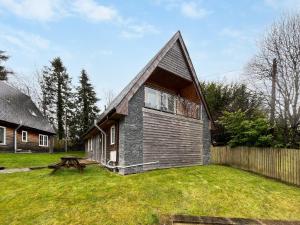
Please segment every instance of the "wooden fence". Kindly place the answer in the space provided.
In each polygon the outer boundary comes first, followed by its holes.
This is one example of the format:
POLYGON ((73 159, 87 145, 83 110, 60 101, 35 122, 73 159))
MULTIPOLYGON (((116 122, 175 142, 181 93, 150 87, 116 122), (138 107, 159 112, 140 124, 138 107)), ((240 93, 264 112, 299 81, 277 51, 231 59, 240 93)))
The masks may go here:
POLYGON ((217 164, 227 165, 241 169, 257 173, 266 176, 277 179, 282 181, 300 186, 300 149, 291 149, 269 148, 241 147, 231 148, 227 146, 222 147, 211 147, 211 157, 212 163, 217 164))

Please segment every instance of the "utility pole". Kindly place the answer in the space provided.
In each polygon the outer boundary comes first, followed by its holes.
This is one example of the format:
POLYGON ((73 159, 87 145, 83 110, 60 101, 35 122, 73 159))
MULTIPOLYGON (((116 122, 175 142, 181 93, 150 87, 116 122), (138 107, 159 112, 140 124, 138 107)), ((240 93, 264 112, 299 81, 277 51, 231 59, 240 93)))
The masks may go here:
POLYGON ((273 60, 272 66, 272 70, 271 74, 272 78, 272 85, 271 100, 271 104, 270 121, 271 127, 274 127, 275 121, 275 111, 276 93, 276 89, 277 71, 277 61, 275 57, 273 60))

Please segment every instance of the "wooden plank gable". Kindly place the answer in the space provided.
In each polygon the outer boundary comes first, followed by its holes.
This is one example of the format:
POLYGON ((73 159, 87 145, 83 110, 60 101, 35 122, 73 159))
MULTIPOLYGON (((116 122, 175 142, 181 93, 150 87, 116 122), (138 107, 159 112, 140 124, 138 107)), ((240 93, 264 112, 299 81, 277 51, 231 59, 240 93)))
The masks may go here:
POLYGON ((184 55, 183 49, 181 48, 180 43, 176 41, 159 63, 158 66, 179 76, 183 78, 191 81, 192 79, 192 75, 189 69, 189 66, 186 59, 184 55))
MULTIPOLYGON (((197 95, 201 100, 207 113, 210 120, 212 121, 211 115, 201 90, 197 76, 189 55, 183 40, 180 32, 178 31, 165 45, 148 63, 136 76, 121 92, 112 102, 107 108, 100 116, 97 122, 99 124, 105 120, 110 115, 113 113, 116 113, 120 115, 128 115, 128 103, 133 96, 142 85, 144 85, 147 80, 157 68, 160 68, 182 77, 188 81, 192 81, 197 95)), ((91 127, 84 136, 89 133, 89 131, 93 128, 91 127)))

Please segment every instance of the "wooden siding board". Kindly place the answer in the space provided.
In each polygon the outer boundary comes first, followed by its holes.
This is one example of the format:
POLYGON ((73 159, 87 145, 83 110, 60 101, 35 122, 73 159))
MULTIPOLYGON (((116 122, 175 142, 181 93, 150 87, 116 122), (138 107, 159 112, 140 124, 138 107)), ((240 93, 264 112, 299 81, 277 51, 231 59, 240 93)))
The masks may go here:
MULTIPOLYGON (((41 131, 42 132, 34 131, 29 129, 25 129, 21 127, 17 132, 17 149, 22 150, 30 150, 33 152, 48 152, 53 146, 53 136, 41 131), (43 134, 48 135, 48 147, 40 146, 39 145, 39 134, 43 134), (22 142, 22 131, 27 131, 28 133, 27 142, 22 142)), ((14 131, 17 127, 10 127, 6 125, 0 124, 0 126, 2 126, 6 127, 6 144, 4 145, 0 145, 0 152, 14 152, 14 131)))
POLYGON ((143 163, 159 161, 159 164, 147 165, 144 166, 144 170, 147 170, 155 168, 161 168, 202 164, 202 149, 203 145, 202 140, 202 125, 201 121, 187 118, 144 108, 143 111, 143 163))
POLYGON ((242 169, 254 172, 262 175, 280 180, 291 184, 300 185, 300 151, 297 149, 262 148, 248 147, 241 147, 231 148, 226 146, 224 147, 212 147, 212 160, 214 164, 221 164, 228 165, 242 169))
POLYGON ((162 59, 158 65, 160 67, 167 70, 184 78, 188 80, 192 80, 192 76, 190 71, 188 67, 189 67, 185 58, 183 51, 180 46, 179 42, 177 41, 173 46, 162 59))

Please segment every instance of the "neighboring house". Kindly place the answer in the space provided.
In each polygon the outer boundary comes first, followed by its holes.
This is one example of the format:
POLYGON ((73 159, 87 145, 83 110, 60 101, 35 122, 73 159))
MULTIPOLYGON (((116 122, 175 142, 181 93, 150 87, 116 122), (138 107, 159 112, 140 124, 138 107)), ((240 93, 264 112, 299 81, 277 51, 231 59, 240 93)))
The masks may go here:
POLYGON ((32 101, 30 97, 26 95, 2 81, 0 81, 0 152, 31 152, 45 152, 52 151, 53 147, 53 136, 55 133, 54 129, 32 101))
POLYGON ((100 117, 84 136, 86 151, 89 157, 122 174, 135 173, 152 169, 207 164, 210 159, 210 135, 211 117, 206 103, 201 91, 197 77, 190 58, 180 32, 177 32, 158 53, 112 102, 100 117))

